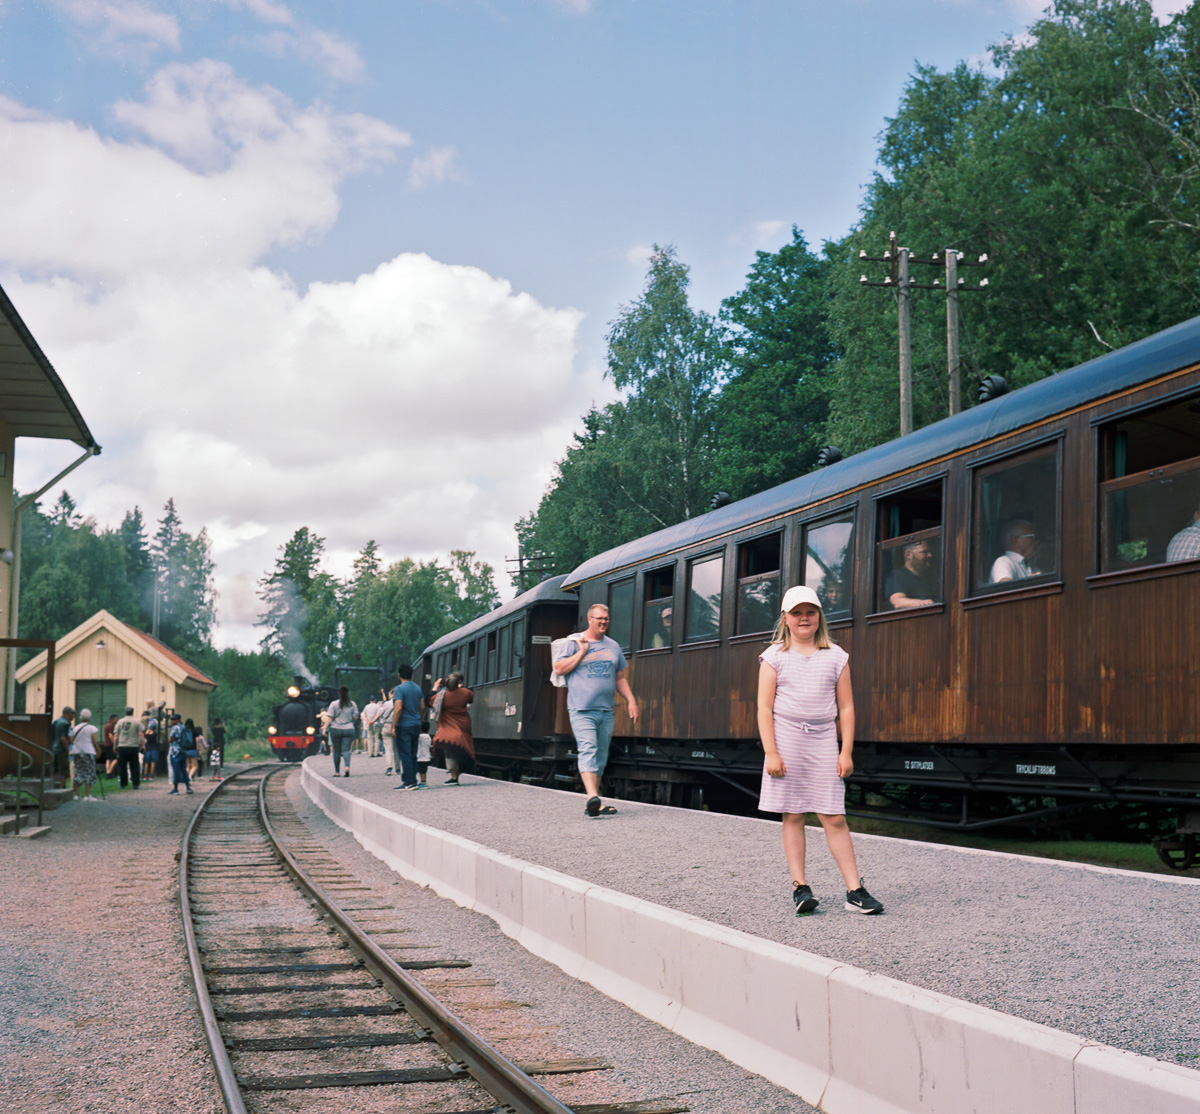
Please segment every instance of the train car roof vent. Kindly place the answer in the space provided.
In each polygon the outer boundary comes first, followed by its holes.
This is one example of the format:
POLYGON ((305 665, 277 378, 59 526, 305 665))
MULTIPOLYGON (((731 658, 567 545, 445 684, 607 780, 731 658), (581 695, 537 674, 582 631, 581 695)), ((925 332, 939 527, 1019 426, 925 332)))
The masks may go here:
POLYGON ((710 505, 710 509, 714 511, 732 503, 734 501, 729 493, 724 491, 720 491, 713 496, 710 505))
POLYGON ((843 459, 842 451, 836 446, 830 445, 822 448, 818 454, 817 463, 819 467, 825 467, 837 463, 843 459))
POLYGON ((978 398, 980 403, 986 402, 999 397, 1007 393, 1009 388, 1004 377, 1000 375, 989 375, 980 381, 978 392, 978 398))

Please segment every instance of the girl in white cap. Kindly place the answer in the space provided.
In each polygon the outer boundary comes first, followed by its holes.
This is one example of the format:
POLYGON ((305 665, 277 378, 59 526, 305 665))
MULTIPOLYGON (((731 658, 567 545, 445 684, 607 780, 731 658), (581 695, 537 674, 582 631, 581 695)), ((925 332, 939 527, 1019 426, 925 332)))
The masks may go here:
POLYGON ((807 883, 805 873, 805 822, 808 812, 816 812, 829 847, 846 883, 846 909, 867 914, 882 913, 883 905, 868 893, 859 875, 845 813, 843 780, 853 772, 854 709, 847 652, 831 641, 819 599, 813 589, 800 585, 785 592, 774 640, 760 657, 757 709, 759 730, 765 754, 759 809, 783 814, 782 832, 785 855, 793 880, 793 899, 796 915, 811 913, 819 903, 807 883), (842 741, 839 752, 837 727, 840 720, 842 741))

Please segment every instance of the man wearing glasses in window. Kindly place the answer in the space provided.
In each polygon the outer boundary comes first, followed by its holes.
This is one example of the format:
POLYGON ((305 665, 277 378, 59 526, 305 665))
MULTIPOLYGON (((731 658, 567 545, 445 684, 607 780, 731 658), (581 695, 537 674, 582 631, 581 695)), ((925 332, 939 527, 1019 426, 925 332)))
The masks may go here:
POLYGON ((1037 550, 1037 536, 1031 523, 1025 520, 1016 520, 1009 524, 1004 534, 1006 551, 994 561, 991 572, 991 582, 996 583, 1024 579, 1036 574, 1029 563, 1037 550))
POLYGON ((624 674, 627 663, 618 643, 607 637, 610 613, 604 604, 595 604, 588 610, 588 630, 566 641, 553 664, 554 673, 567 678, 569 718, 577 746, 579 771, 588 796, 585 812, 590 817, 615 813, 615 806, 603 806, 600 797, 600 780, 605 768, 614 725, 614 706, 616 693, 625 699, 631 721, 636 723, 639 715, 638 705, 624 674))

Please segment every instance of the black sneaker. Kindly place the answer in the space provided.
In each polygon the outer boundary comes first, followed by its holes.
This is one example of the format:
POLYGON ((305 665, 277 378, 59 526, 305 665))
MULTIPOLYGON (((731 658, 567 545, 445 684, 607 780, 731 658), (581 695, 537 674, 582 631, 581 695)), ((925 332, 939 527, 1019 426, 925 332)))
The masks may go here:
POLYGON ((870 895, 860 879, 860 888, 847 892, 846 897, 845 908, 850 911, 856 911, 867 915, 883 913, 884 908, 883 904, 870 895))
POLYGON ((796 884, 793 888, 793 899, 796 915, 802 915, 813 912, 819 904, 819 900, 815 898, 810 887, 805 884, 796 884))

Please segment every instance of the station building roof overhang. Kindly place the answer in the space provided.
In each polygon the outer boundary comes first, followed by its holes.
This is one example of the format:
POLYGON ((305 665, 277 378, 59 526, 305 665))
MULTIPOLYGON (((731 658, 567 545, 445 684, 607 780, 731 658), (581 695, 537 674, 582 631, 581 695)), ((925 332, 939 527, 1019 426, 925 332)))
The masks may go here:
POLYGON ((63 383, 18 313, 4 290, 0 287, 0 413, 16 437, 33 437, 73 441, 84 449, 98 449, 95 440, 63 383))

